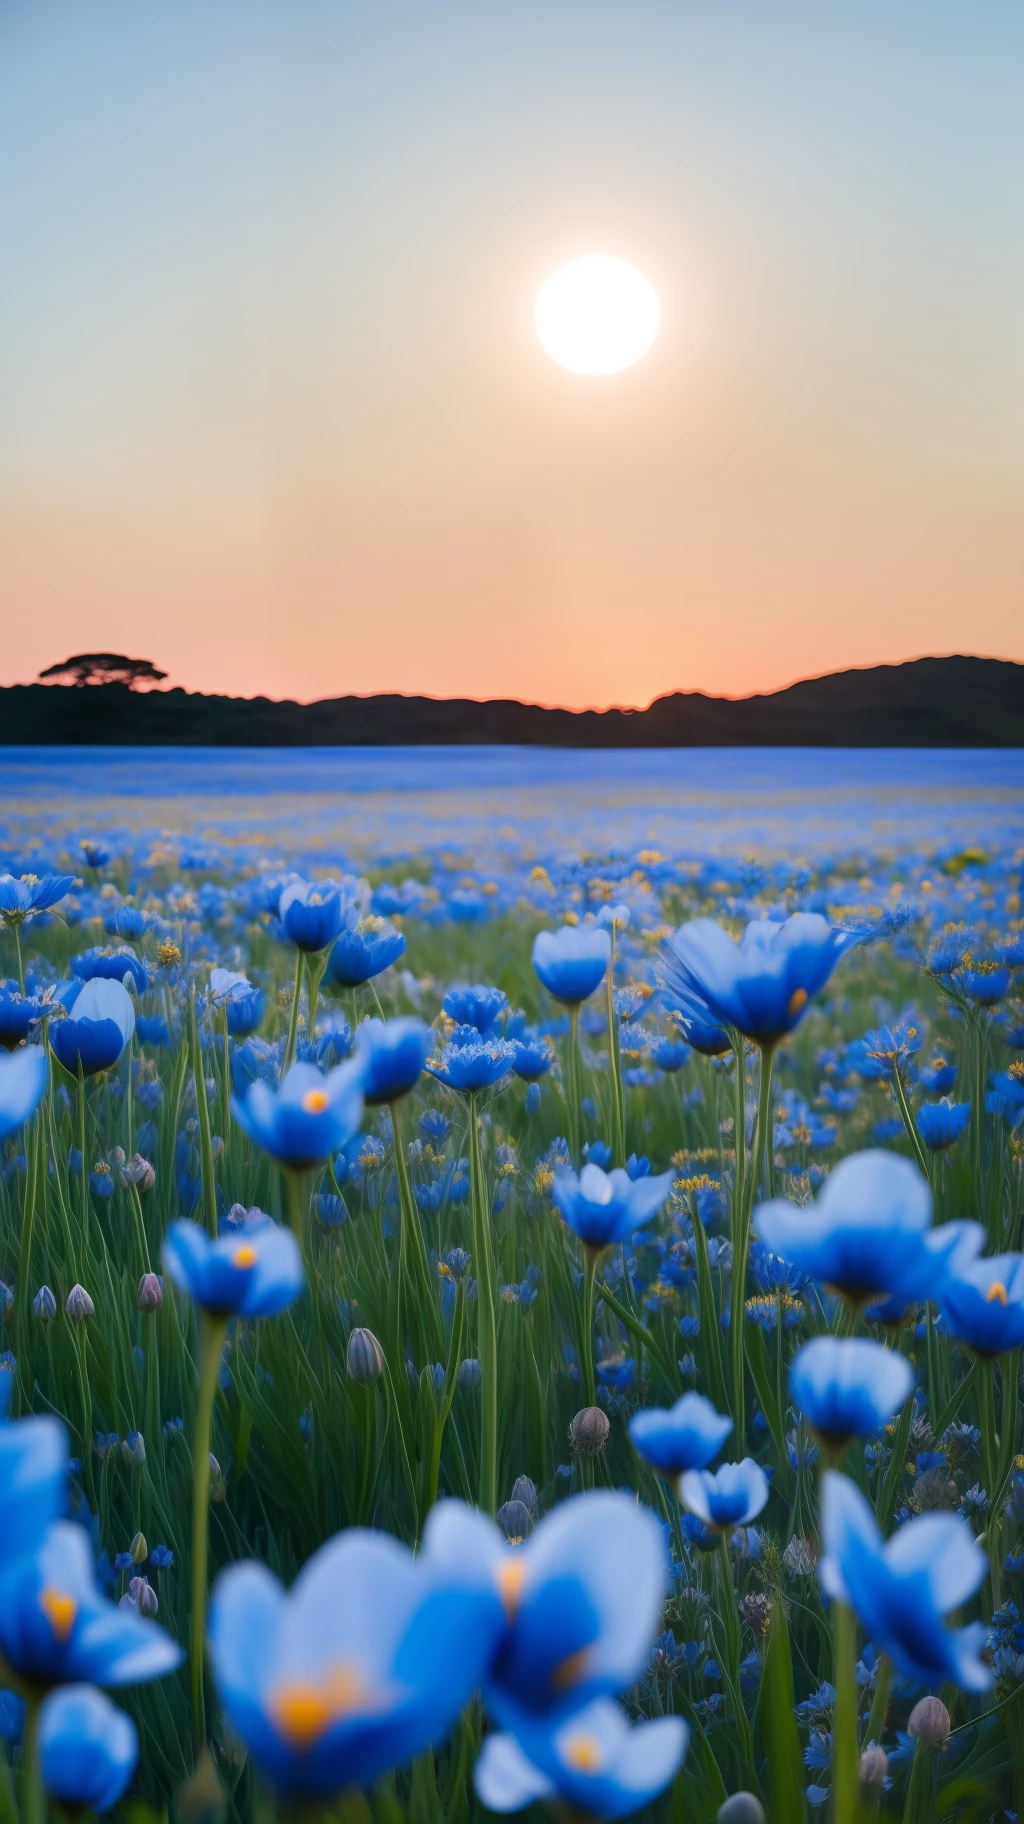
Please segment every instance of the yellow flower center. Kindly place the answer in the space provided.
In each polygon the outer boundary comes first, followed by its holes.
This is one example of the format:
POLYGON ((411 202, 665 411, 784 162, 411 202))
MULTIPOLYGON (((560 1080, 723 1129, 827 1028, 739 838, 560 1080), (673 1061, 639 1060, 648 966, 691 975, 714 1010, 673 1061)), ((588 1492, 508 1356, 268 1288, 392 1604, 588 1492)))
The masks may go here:
POLYGON ((526 1565, 519 1557, 509 1556, 502 1559, 496 1570, 496 1581, 498 1592, 509 1620, 513 1620, 517 1611, 526 1577, 526 1565))
POLYGON ((232 1256, 232 1264, 236 1267, 246 1269, 253 1267, 256 1263, 258 1258, 256 1249, 250 1243, 243 1243, 236 1248, 232 1256))
POLYGON ((987 1302, 996 1302, 1005 1307, 1008 1303, 1008 1295, 1005 1286, 1000 1281, 995 1281, 990 1287, 986 1296, 987 1302))
POLYGON ((279 1732, 292 1747, 301 1752, 312 1747, 332 1724, 345 1715, 370 1708, 366 1683, 359 1668, 343 1662, 335 1666, 323 1684, 300 1680, 283 1680, 270 1693, 267 1706, 271 1717, 279 1732))
POLYGON ((302 1100, 302 1105, 306 1112, 313 1114, 323 1113, 329 1107, 329 1098, 325 1090, 318 1088, 307 1091, 302 1100))
POLYGON ((789 1017, 795 1018, 807 1004, 808 996, 807 990, 799 986, 791 995, 788 1006, 789 1017))
POLYGON ((578 1731, 568 1738, 565 1744, 564 1755, 567 1764, 575 1770, 585 1773, 598 1773, 605 1765, 605 1755, 599 1739, 588 1731, 578 1731))
POLYGON ((46 1617, 56 1638, 62 1642, 67 1640, 73 1627, 78 1608, 77 1599, 48 1584, 41 1592, 39 1598, 39 1605, 46 1617))

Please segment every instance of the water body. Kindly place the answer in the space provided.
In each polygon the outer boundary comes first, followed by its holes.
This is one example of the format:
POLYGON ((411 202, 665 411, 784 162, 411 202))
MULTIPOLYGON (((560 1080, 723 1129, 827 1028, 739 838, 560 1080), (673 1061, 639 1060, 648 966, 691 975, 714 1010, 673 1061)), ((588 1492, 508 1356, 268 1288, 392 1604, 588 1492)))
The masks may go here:
POLYGON ((386 858, 451 845, 483 857, 486 853, 631 850, 646 843, 674 854, 787 856, 932 854, 976 844, 1005 853, 1024 845, 1024 750, 734 749, 573 750, 487 746, 477 747, 242 749, 0 747, 0 837, 6 850, 22 850, 97 829, 270 847, 278 854, 315 856, 334 849, 386 858))

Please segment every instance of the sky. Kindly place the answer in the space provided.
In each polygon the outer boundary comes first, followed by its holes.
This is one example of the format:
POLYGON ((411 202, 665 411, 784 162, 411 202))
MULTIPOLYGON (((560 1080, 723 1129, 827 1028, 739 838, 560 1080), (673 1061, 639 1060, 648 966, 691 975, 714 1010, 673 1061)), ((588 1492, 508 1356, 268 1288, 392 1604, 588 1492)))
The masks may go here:
POLYGON ((836 669, 957 651, 1024 660, 1024 9, 1001 0, 772 0, 372 0, 0 0, 0 682, 26 681, 73 651, 116 650, 151 659, 186 688, 304 698, 392 690, 583 705, 642 704, 675 688, 739 696, 836 669), (540 283, 565 260, 608 252, 637 264, 658 291, 663 322, 651 351, 628 372, 598 378, 564 372, 539 347, 531 313, 540 283))

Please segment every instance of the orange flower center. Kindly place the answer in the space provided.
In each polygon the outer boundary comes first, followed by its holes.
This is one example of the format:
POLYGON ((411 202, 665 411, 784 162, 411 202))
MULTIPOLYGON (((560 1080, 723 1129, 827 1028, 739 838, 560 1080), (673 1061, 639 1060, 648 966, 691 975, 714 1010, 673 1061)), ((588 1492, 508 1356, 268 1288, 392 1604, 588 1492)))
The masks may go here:
POLYGON ((526 1565, 520 1557, 509 1556, 502 1559, 497 1568, 496 1581, 499 1594, 509 1620, 513 1620, 517 1611, 526 1577, 526 1565))
POLYGON ((335 1666, 323 1683, 300 1680, 284 1680, 273 1689, 268 1700, 268 1710, 279 1732, 293 1748, 301 1752, 312 1747, 332 1724, 344 1716, 370 1707, 366 1682, 359 1668, 351 1664, 342 1663, 335 1666))
POLYGON ((788 1006, 789 1017, 795 1018, 807 1004, 808 996, 807 990, 799 986, 791 995, 788 1006))
POLYGON ((566 1741, 564 1751, 565 1761, 575 1770, 586 1773, 598 1773, 605 1764, 605 1755, 599 1739, 588 1731, 577 1731, 566 1741))
POLYGON ((1002 1282, 996 1281, 990 1287, 986 1296, 987 1302, 996 1302, 1005 1307, 1008 1303, 1008 1295, 1005 1287, 1002 1282))
POLYGON ((324 1089, 311 1089, 302 1097, 302 1105, 306 1112, 313 1114, 323 1113, 329 1107, 329 1097, 324 1089))
POLYGON ((79 1605, 76 1599, 55 1587, 47 1585, 40 1593, 39 1604, 48 1621, 55 1636, 62 1642, 67 1640, 73 1627, 79 1605))
POLYGON ((258 1258, 256 1249, 250 1243, 242 1243, 234 1251, 232 1257, 232 1264, 236 1267, 246 1269, 253 1267, 256 1263, 258 1258))

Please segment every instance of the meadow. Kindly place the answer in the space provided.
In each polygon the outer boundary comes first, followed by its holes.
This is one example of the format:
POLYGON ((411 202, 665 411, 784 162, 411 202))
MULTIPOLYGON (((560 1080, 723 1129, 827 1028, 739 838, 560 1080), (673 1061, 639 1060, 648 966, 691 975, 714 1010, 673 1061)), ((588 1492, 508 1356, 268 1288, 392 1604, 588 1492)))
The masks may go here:
POLYGON ((1024 1321, 1024 763, 1018 754, 528 753, 495 750, 222 754, 5 749, 0 836, 0 1392, 10 1415, 0 1429, 0 1815, 40 1824, 48 1805, 118 1811, 131 1822, 293 1816, 451 1824, 500 1812, 709 1821, 1004 1819, 1024 1812, 1024 1433, 1019 1400, 1024 1321))

